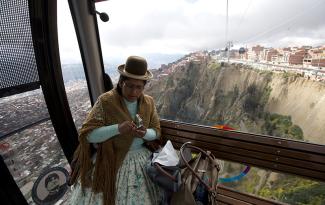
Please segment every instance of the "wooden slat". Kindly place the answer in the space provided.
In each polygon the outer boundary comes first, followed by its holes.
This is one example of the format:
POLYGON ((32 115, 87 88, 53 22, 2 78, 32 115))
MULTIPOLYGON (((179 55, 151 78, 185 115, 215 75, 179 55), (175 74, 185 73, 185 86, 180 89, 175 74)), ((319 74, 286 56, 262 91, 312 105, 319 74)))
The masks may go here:
POLYGON ((286 203, 278 202, 273 200, 269 200, 258 197, 250 194, 242 193, 226 187, 222 185, 219 185, 217 190, 218 194, 218 196, 221 195, 228 196, 228 197, 243 201, 251 204, 262 205, 283 205, 286 203))
MULTIPOLYGON (((285 152, 273 154, 269 153, 271 152, 265 153, 258 150, 263 150, 271 149, 270 147, 264 146, 265 148, 263 149, 263 146, 260 145, 260 149, 256 149, 252 146, 248 148, 241 145, 236 146, 229 143, 229 145, 225 144, 221 144, 215 141, 210 143, 209 140, 204 140, 204 136, 198 140, 192 138, 190 134, 186 134, 185 132, 180 132, 178 136, 168 134, 172 132, 163 130, 165 134, 164 136, 172 140, 177 141, 178 138, 181 138, 182 142, 190 141, 194 142, 198 144, 203 143, 208 143, 210 148, 211 146, 215 150, 226 152, 232 152, 239 153, 243 156, 270 161, 276 164, 280 163, 281 164, 294 165, 297 167, 305 168, 307 165, 309 169, 322 172, 325 172, 325 164, 322 164, 314 162, 304 160, 304 163, 301 163, 302 159, 291 158, 283 154, 285 152), (183 136, 187 136, 186 138, 183 136)), ((301 155, 304 153, 300 153, 301 155)), ((318 158, 322 159, 321 157, 318 158)))
POLYGON ((233 198, 223 195, 218 195, 217 197, 217 201, 219 202, 228 203, 226 204, 242 205, 251 205, 251 203, 249 203, 239 200, 235 198, 233 198))
POLYGON ((287 150, 283 148, 275 148, 268 145, 263 145, 255 144, 251 147, 252 143, 240 142, 233 140, 218 138, 211 136, 201 134, 193 133, 186 131, 179 131, 168 128, 163 128, 164 135, 171 135, 181 137, 185 139, 197 141, 207 142, 215 145, 216 146, 233 149, 234 148, 238 148, 242 150, 242 151, 246 150, 257 151, 261 153, 265 153, 266 154, 259 156, 264 158, 268 156, 279 162, 283 161, 284 164, 289 162, 285 160, 290 160, 289 164, 295 164, 300 162, 301 160, 310 161, 310 168, 314 167, 319 170, 325 171, 325 162, 323 156, 315 156, 313 160, 314 161, 310 160, 309 155, 304 152, 300 151, 301 152, 295 151, 287 150))
POLYGON ((301 150, 305 152, 318 153, 325 153, 325 146, 321 145, 303 142, 290 140, 274 137, 263 135, 249 133, 245 133, 237 131, 225 131, 206 126, 189 124, 188 123, 184 123, 168 120, 161 120, 161 126, 167 128, 173 128, 181 131, 182 130, 191 131, 189 132, 196 133, 205 134, 215 136, 228 138, 233 139, 240 141, 254 142, 256 143, 269 145, 278 147, 282 147, 286 149, 288 148, 297 150, 301 150))
POLYGON ((180 145, 185 142, 190 141, 202 148, 211 150, 218 158, 269 169, 325 181, 325 146, 308 143, 289 140, 272 137, 246 133, 222 131, 209 127, 189 124, 171 121, 162 120, 161 122, 162 132, 163 136, 170 139, 176 143, 176 145, 180 145))
POLYGON ((217 201, 217 204, 220 205, 230 205, 228 203, 220 202, 222 201, 217 201))

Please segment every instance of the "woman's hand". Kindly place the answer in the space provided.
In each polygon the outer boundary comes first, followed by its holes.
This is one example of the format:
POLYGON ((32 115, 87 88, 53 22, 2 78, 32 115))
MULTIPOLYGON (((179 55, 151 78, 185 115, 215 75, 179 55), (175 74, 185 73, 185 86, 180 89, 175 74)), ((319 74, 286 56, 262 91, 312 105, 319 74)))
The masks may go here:
POLYGON ((137 137, 142 138, 144 137, 147 131, 147 129, 143 126, 137 128, 135 122, 125 121, 118 125, 118 129, 120 134, 130 134, 137 137))
POLYGON ((135 133, 136 129, 137 129, 135 123, 130 121, 126 121, 122 122, 122 123, 118 125, 118 129, 121 135, 122 134, 128 134, 135 133))
POLYGON ((140 127, 135 130, 135 133, 136 137, 143 138, 145 135, 147 131, 147 129, 143 126, 140 127))

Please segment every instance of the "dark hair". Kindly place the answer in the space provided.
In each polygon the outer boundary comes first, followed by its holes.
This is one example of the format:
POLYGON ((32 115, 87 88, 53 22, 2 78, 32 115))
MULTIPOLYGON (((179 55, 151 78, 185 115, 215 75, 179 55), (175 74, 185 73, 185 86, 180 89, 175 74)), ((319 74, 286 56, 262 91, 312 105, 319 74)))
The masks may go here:
POLYGON ((53 174, 48 175, 46 179, 45 180, 45 187, 47 187, 48 183, 53 180, 53 178, 59 179, 59 175, 55 173, 51 173, 53 174))
MULTIPOLYGON (((121 83, 129 79, 133 79, 122 75, 120 75, 117 85, 117 91, 122 97, 122 89, 120 85, 120 83, 121 83)), ((147 80, 143 80, 144 84, 145 86, 147 82, 147 80)))

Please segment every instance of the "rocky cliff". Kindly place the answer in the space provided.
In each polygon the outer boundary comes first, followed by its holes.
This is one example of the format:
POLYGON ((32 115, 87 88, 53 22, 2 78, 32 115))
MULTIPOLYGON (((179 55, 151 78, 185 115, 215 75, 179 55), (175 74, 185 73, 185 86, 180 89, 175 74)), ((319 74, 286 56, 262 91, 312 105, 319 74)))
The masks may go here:
POLYGON ((160 77, 150 82, 146 92, 154 97, 156 101, 158 111, 163 118, 207 125, 226 124, 245 131, 299 139, 302 139, 316 143, 325 144, 325 84, 309 80, 295 74, 283 73, 279 73, 254 69, 248 66, 240 64, 221 65, 216 61, 208 57, 200 60, 190 60, 178 62, 169 66, 173 66, 173 72, 167 75, 160 75, 160 77))
POLYGON ((269 112, 278 113, 291 116, 293 123, 297 124, 303 129, 305 140, 321 144, 325 144, 325 87, 324 83, 309 80, 302 77, 293 76, 289 76, 282 74, 277 74, 272 77, 270 84, 272 90, 266 108, 269 112))

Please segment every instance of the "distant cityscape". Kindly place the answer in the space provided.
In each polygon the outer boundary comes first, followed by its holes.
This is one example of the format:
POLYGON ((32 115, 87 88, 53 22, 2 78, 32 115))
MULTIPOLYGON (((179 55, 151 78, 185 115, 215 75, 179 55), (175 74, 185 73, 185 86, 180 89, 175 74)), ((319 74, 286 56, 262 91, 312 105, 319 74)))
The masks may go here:
POLYGON ((308 79, 325 82, 325 45, 317 47, 308 46, 279 48, 268 48, 258 45, 246 48, 234 49, 228 51, 224 50, 200 51, 191 53, 172 63, 166 64, 162 64, 158 75, 167 75, 172 72, 178 67, 186 64, 186 63, 205 60, 207 57, 211 57, 221 62, 238 63, 250 65, 254 68, 265 70, 269 70, 273 72, 289 72, 298 74, 308 79))
POLYGON ((308 46, 296 47, 274 48, 268 48, 258 45, 251 47, 247 48, 243 48, 243 47, 238 50, 231 50, 229 56, 233 59, 238 59, 256 62, 268 62, 273 64, 290 65, 296 65, 301 66, 307 68, 325 68, 325 45, 317 47, 308 46))
POLYGON ((229 53, 229 58, 234 62, 249 64, 253 65, 255 68, 258 64, 259 67, 272 69, 274 71, 284 71, 293 72, 301 75, 309 79, 320 81, 325 81, 325 45, 317 47, 308 46, 296 47, 274 48, 268 48, 258 45, 252 47, 246 48, 241 48, 238 50, 231 50, 229 53))

